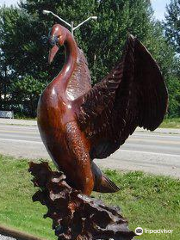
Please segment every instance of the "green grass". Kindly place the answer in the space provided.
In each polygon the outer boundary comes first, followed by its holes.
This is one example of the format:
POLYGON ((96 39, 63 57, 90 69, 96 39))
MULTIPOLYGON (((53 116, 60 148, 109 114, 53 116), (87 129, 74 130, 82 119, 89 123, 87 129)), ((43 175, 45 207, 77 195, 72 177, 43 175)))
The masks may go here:
MULTIPOLYGON (((135 239, 151 240, 149 239, 167 240, 180 240, 180 181, 166 177, 154 176, 147 175, 141 172, 120 173, 115 171, 107 170, 105 173, 121 187, 120 193, 112 194, 101 194, 93 193, 94 196, 99 197, 108 204, 120 206, 124 215, 129 221, 130 230, 134 230, 138 226, 149 229, 161 229, 174 230, 173 234, 162 234, 158 235, 154 234, 144 234, 140 237, 135 239)), ((33 203, 31 198, 35 191, 35 189, 31 181, 31 175, 27 172, 28 166, 27 160, 16 160, 13 158, 0 156, 0 224, 15 228, 34 235, 48 239, 56 239, 52 230, 51 229, 51 219, 43 219, 43 216, 46 212, 46 208, 39 203, 33 203)))
POLYGON ((162 128, 180 128, 180 118, 168 118, 167 120, 166 118, 160 126, 162 128))

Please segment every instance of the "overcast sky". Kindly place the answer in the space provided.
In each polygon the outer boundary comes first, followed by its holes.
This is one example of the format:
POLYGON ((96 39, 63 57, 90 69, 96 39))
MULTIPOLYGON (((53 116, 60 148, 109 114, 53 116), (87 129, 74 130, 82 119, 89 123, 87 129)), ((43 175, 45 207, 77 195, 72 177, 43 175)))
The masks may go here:
MULTIPOLYGON (((164 18, 165 8, 166 10, 166 5, 170 3, 170 0, 151 0, 153 8, 155 12, 155 17, 160 20, 161 20, 164 18)), ((15 4, 19 1, 17 0, 0 0, 0 5, 4 4, 4 3, 9 6, 9 5, 14 4, 15 4)))

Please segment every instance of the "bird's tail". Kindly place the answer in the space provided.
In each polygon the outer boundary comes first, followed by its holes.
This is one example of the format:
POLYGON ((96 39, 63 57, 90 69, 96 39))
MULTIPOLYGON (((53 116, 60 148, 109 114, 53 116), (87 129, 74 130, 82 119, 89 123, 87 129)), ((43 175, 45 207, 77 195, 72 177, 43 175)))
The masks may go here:
POLYGON ((111 181, 108 177, 103 174, 96 164, 92 162, 92 170, 94 178, 94 187, 93 191, 104 193, 111 193, 116 192, 120 190, 119 187, 115 186, 117 185, 111 181))

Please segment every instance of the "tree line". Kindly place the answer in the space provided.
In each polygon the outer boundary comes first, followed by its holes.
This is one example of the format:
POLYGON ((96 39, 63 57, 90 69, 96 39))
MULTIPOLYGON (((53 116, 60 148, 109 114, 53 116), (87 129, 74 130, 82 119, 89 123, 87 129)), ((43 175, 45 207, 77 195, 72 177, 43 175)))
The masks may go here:
POLYGON ((159 64, 167 85, 169 93, 169 104, 168 117, 180 117, 180 56, 180 0, 171 0, 170 6, 167 6, 167 14, 164 22, 160 22, 154 19, 152 7, 149 0, 86 0, 73 1, 71 0, 56 0, 52 1, 46 0, 26 0, 20 2, 18 7, 9 7, 3 6, 0 10, 0 110, 14 110, 16 116, 35 117, 38 100, 41 93, 46 86, 60 70, 63 64, 64 59, 63 48, 58 55, 55 62, 49 67, 47 60, 49 47, 44 36, 48 36, 48 33, 53 24, 59 21, 50 15, 43 15, 42 11, 45 9, 52 11, 64 19, 69 22, 74 21, 74 25, 78 24, 89 16, 96 15, 98 18, 97 22, 91 21, 84 25, 75 32, 75 37, 79 45, 86 54, 88 61, 93 83, 101 80, 112 68, 117 63, 121 56, 124 45, 128 32, 138 37, 148 49, 159 64))

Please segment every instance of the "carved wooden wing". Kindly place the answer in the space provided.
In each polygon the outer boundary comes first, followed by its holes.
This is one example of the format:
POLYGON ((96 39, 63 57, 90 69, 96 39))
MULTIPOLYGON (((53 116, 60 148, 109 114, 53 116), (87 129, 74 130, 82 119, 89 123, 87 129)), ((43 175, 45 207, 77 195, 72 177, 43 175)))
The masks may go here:
POLYGON ((82 50, 78 48, 78 55, 76 65, 72 75, 68 83, 68 85, 66 91, 67 95, 70 100, 74 100, 88 92, 91 88, 91 79, 87 61, 82 50), (82 80, 83 78, 83 82, 82 80))
POLYGON ((91 144, 90 154, 92 159, 97 158, 104 158, 108 156, 118 149, 125 141, 129 135, 133 133, 137 126, 143 127, 149 130, 153 130, 157 128, 163 120, 167 108, 168 96, 163 77, 157 64, 142 43, 132 36, 129 36, 127 40, 123 56, 121 62, 114 68, 110 74, 99 83, 95 85, 91 90, 80 99, 79 98, 80 107, 77 112, 77 117, 80 127, 85 133, 91 144))

